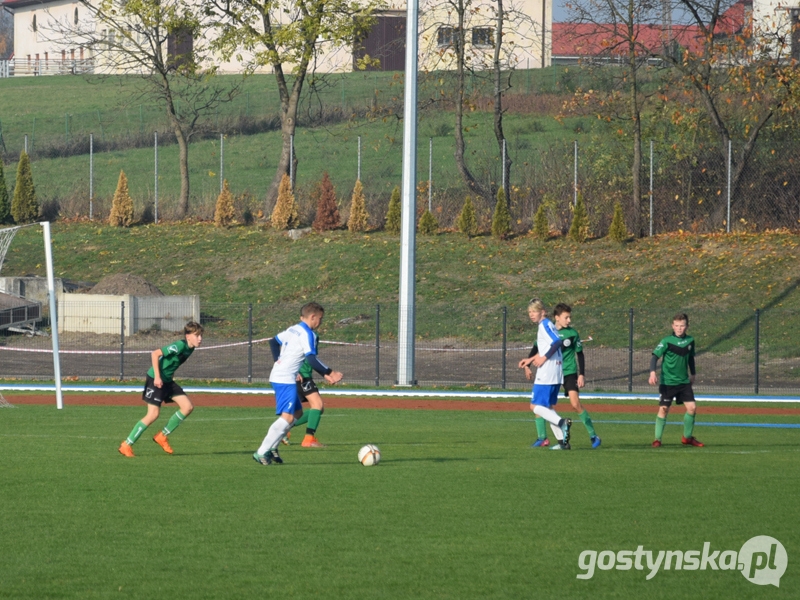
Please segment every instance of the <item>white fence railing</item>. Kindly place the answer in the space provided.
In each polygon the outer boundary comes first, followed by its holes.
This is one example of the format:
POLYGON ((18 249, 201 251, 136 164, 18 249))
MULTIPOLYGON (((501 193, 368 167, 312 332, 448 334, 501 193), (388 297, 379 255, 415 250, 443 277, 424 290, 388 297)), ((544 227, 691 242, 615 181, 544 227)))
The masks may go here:
POLYGON ((86 74, 95 72, 95 59, 36 59, 16 58, 14 59, 0 61, 0 78, 19 76, 86 74))

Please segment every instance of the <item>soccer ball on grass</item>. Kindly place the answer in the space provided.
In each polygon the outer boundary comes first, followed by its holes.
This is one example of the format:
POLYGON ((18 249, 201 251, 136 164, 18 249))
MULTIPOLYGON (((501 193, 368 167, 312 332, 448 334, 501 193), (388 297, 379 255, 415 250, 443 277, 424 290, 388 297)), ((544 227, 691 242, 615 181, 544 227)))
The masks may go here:
POLYGON ((358 454, 358 458, 360 463, 365 466, 371 466, 376 465, 380 462, 381 456, 379 448, 373 444, 368 444, 361 448, 358 454))

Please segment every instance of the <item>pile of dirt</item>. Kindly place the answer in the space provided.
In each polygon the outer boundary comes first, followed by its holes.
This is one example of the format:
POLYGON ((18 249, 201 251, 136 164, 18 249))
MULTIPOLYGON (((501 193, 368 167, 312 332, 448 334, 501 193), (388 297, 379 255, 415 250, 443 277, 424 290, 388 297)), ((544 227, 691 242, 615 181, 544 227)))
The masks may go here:
POLYGON ((165 296, 156 286, 139 276, 131 274, 113 274, 102 279, 87 293, 92 294, 115 295, 121 295, 128 294, 136 296, 165 296))

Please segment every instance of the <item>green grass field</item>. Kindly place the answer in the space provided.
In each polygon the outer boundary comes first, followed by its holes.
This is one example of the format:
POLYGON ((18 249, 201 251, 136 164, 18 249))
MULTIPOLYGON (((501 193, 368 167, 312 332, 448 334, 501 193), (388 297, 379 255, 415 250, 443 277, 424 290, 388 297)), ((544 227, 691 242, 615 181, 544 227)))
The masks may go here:
MULTIPOLYGON (((123 459, 115 449, 142 413, 138 407, 68 407, 61 412, 49 406, 26 405, 0 412, 0 541, 0 598, 27 599, 56 598, 460 598, 796 598, 800 589, 796 478, 800 430, 704 427, 701 419, 696 433, 708 447, 690 450, 679 446, 680 427, 668 425, 662 450, 649 448, 653 432, 650 415, 595 415, 604 445, 592 452, 581 424, 575 426, 571 453, 528 449, 536 428, 527 413, 454 412, 332 409, 326 412, 320 434, 329 447, 319 451, 303 450, 296 443, 282 452, 286 465, 264 468, 250 458, 273 418, 272 409, 199 408, 171 438, 176 455, 166 456, 145 434, 135 448, 137 459, 123 459), (709 541, 713 550, 735 550, 754 535, 772 535, 785 546, 790 564, 778 588, 756 586, 734 571, 661 571, 648 582, 647 571, 597 571, 591 580, 577 580, 579 554, 585 550, 699 550, 709 541), (364 468, 355 460, 359 446, 371 442, 380 445, 384 458, 378 467, 364 468), (648 421, 644 424, 609 424, 611 420, 648 421)), ((757 417, 709 416, 705 421, 766 420, 757 417)), ((791 421, 789 417, 769 417, 770 422, 791 421)))

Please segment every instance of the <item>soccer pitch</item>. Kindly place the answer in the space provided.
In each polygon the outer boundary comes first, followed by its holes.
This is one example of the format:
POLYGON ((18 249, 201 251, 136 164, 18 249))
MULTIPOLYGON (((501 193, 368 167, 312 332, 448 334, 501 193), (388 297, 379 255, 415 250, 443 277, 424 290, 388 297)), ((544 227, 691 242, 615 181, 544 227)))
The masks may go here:
POLYGON ((703 421, 793 423, 796 417, 704 416, 700 407, 696 435, 708 446, 688 449, 680 445, 681 426, 668 424, 661 449, 652 449, 653 425, 650 415, 596 414, 595 423, 604 446, 592 451, 582 423, 574 423, 572 452, 528 448, 536 433, 532 415, 526 413, 327 409, 319 433, 327 449, 302 449, 297 429, 293 446, 280 448, 286 464, 262 467, 250 458, 275 416, 272 409, 199 407, 170 439, 176 454, 169 456, 150 440, 171 409, 135 444, 136 459, 120 457, 116 448, 143 412, 142 407, 26 406, 0 410, 0 599, 68 598, 219 599, 236 598, 562 598, 797 598, 800 592, 797 474, 800 461, 800 429, 704 426, 703 421), (764 534, 780 540, 789 559, 779 587, 756 585, 736 570, 656 568, 627 569, 596 567, 591 578, 579 562, 583 552, 594 551, 680 551, 739 551, 748 539, 764 534), (372 442, 383 450, 380 466, 364 468, 356 460, 358 448, 372 442))

